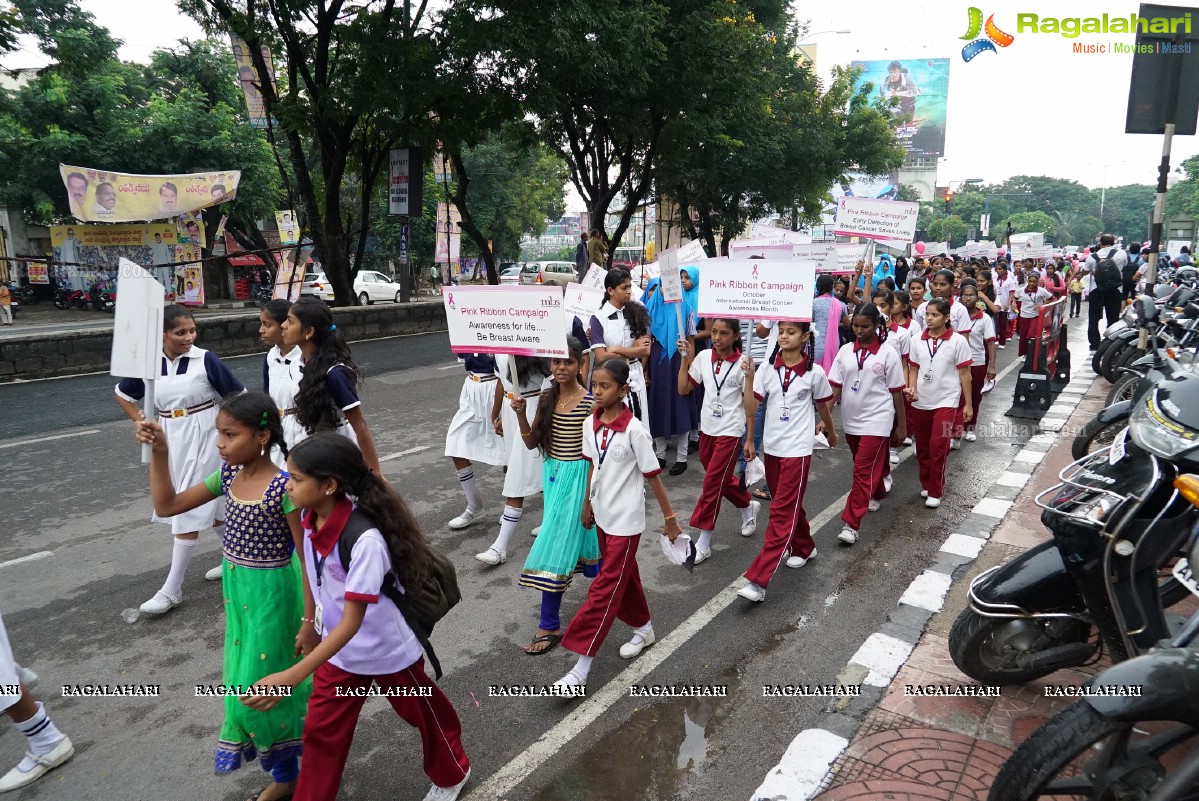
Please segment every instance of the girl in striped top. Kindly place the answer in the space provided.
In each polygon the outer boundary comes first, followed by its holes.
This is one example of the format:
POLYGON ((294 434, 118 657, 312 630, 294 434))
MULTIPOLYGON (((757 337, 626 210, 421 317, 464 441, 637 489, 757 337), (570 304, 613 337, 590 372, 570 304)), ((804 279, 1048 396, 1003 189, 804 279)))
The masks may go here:
POLYGON ((530 426, 524 411, 527 402, 522 398, 512 400, 523 441, 528 450, 539 449, 543 456, 544 508, 542 530, 536 539, 520 575, 520 585, 543 591, 538 633, 524 649, 530 656, 545 653, 557 645, 562 636, 559 612, 563 596, 575 573, 580 572, 590 578, 598 573, 599 549, 595 528, 581 526, 581 513, 588 488, 588 463, 582 456, 583 429, 594 408, 594 399, 581 382, 584 346, 576 337, 568 337, 569 358, 551 358, 553 384, 540 395, 535 418, 530 426))

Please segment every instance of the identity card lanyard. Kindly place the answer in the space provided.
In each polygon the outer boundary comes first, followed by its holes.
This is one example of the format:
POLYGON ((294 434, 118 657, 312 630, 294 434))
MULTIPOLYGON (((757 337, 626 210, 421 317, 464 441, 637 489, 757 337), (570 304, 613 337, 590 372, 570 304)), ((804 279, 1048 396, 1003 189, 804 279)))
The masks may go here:
POLYGON ((783 404, 780 409, 780 414, 779 418, 780 422, 789 422, 790 418, 788 405, 787 394, 789 388, 796 375, 785 365, 781 368, 776 368, 776 370, 782 390, 783 398, 783 404))
POLYGON ((860 390, 862 373, 865 364, 870 355, 870 351, 866 348, 860 348, 855 354, 857 359, 858 367, 857 377, 851 387, 852 391, 856 392, 860 390))
POLYGON ((596 494, 603 464, 611 444, 609 440, 611 429, 605 425, 601 425, 603 430, 602 439, 593 431, 593 439, 596 448, 598 464, 592 476, 591 485, 591 498, 594 498, 596 494))
POLYGON ((931 382, 933 377, 933 364, 937 353, 945 340, 938 337, 934 338, 925 339, 926 347, 930 356, 930 360, 928 368, 923 377, 926 382, 931 382))
POLYGON ((719 401, 720 394, 723 388, 733 371, 731 367, 729 373, 725 374, 724 379, 720 381, 720 375, 725 360, 721 359, 718 362, 713 350, 712 368, 713 378, 716 385, 716 398, 711 408, 712 417, 715 419, 722 419, 723 415, 723 405, 719 401))

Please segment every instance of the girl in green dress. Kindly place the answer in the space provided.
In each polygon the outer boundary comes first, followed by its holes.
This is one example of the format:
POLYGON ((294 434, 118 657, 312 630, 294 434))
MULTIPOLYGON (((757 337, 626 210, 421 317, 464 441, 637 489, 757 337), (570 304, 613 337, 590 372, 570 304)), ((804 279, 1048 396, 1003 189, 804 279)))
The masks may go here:
POLYGON ((289 697, 265 712, 241 704, 238 698, 263 677, 289 668, 298 661, 298 634, 303 614, 302 579, 296 551, 302 535, 298 512, 284 492, 288 476, 271 461, 271 448, 278 447, 287 456, 280 419, 275 403, 264 393, 245 393, 224 403, 216 420, 217 444, 224 465, 203 482, 176 494, 169 475, 167 441, 157 422, 138 422, 138 441, 152 445, 150 487, 155 509, 161 515, 175 515, 225 495, 226 525, 223 540, 223 588, 226 625, 222 686, 213 690, 223 696, 226 711, 215 758, 217 773, 228 773, 257 758, 274 782, 251 798, 257 801, 278 801, 291 797, 297 779, 304 717, 311 686, 310 679, 293 689, 289 697))
POLYGON ((584 528, 580 522, 580 513, 586 496, 589 464, 582 457, 583 426, 594 408, 594 400, 580 381, 580 368, 583 362, 583 345, 577 338, 568 337, 569 358, 551 358, 552 386, 541 393, 535 418, 530 426, 524 411, 526 401, 519 397, 512 400, 524 445, 530 449, 540 449, 543 456, 543 489, 544 509, 541 530, 530 552, 519 579, 521 585, 542 591, 541 620, 537 634, 524 650, 531 655, 543 654, 561 641, 560 607, 563 595, 577 571, 591 578, 597 575, 600 555, 595 527, 584 528))

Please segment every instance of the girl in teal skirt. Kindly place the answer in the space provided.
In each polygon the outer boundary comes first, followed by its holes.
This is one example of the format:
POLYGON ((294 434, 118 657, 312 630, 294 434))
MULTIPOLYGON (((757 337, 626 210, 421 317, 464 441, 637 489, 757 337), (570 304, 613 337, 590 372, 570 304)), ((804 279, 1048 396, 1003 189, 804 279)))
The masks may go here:
POLYGON ((600 555, 595 528, 581 526, 581 512, 588 488, 588 463, 582 456, 583 427, 594 408, 594 400, 581 381, 580 371, 583 360, 583 345, 576 337, 568 337, 569 358, 551 358, 552 386, 541 394, 535 418, 530 426, 524 413, 525 400, 518 397, 513 400, 522 439, 527 448, 540 450, 543 456, 543 495, 544 509, 541 529, 521 572, 519 584, 542 591, 540 624, 536 635, 524 650, 531 655, 542 654, 556 646, 561 639, 562 629, 559 612, 563 595, 577 571, 593 578, 598 572, 600 555))
POLYGON ((310 678, 292 690, 290 696, 266 712, 253 709, 238 701, 260 678, 291 668, 298 660, 298 635, 304 611, 301 571, 296 552, 302 533, 298 512, 284 493, 288 476, 271 461, 271 448, 278 447, 286 454, 280 417, 273 401, 263 393, 245 393, 225 403, 217 417, 217 447, 225 464, 205 481, 177 494, 169 477, 167 440, 157 422, 138 422, 138 441, 152 445, 150 486, 156 512, 165 516, 178 514, 222 496, 226 498, 226 524, 223 539, 223 588, 226 625, 222 686, 212 691, 223 698, 225 713, 215 757, 217 773, 228 773, 257 758, 274 780, 251 801, 280 801, 291 798, 297 780, 304 718, 311 687, 310 678))

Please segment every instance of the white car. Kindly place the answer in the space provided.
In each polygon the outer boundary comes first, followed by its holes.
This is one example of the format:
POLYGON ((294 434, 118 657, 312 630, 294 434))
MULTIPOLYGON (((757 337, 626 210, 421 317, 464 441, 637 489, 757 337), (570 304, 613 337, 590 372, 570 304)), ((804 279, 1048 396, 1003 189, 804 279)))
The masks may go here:
MULTIPOLYGON (((361 270, 356 277, 354 284, 354 291, 360 305, 372 304, 379 300, 401 302, 401 286, 383 274, 375 271, 361 270)), ((305 274, 301 288, 301 295, 315 296, 330 302, 334 300, 334 292, 331 284, 323 272, 305 274)))
POLYGON ((499 282, 501 285, 520 284, 520 275, 523 267, 523 263, 509 263, 506 266, 501 264, 501 269, 499 275, 499 282))

